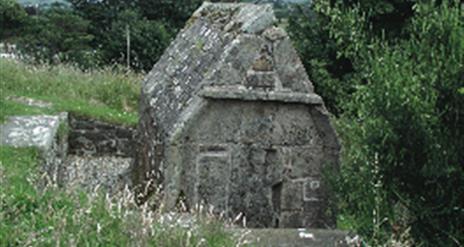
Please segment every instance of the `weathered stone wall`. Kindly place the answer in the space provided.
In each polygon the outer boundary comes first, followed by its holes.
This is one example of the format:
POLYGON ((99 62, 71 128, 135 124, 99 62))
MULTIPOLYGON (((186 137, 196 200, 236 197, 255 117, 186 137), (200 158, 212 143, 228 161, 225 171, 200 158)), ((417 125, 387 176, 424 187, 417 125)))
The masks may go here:
POLYGON ((126 126, 108 123, 84 117, 71 115, 69 121, 69 154, 95 156, 109 155, 125 157, 134 157, 134 147, 135 129, 126 126))
POLYGON ((320 130, 322 123, 314 121, 311 111, 318 111, 317 106, 309 106, 304 104, 254 101, 250 102, 235 100, 211 100, 205 105, 193 121, 195 125, 187 125, 180 136, 175 136, 171 146, 167 149, 166 200, 174 203, 179 195, 185 197, 187 205, 208 204, 214 205, 217 212, 225 212, 228 217, 235 217, 240 211, 246 217, 250 227, 302 227, 325 228, 334 226, 335 218, 330 214, 327 186, 322 178, 322 170, 325 165, 336 165, 338 161, 338 153, 330 154, 327 150, 338 149, 338 142, 326 142, 327 138, 320 130))

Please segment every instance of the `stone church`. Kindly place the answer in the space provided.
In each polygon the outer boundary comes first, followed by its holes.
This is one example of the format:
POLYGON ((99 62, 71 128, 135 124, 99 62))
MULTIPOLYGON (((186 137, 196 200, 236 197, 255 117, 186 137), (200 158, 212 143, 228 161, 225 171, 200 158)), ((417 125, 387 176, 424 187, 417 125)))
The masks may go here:
POLYGON ((324 228, 333 227, 335 220, 330 207, 330 193, 323 175, 324 170, 337 170, 340 146, 321 96, 317 95, 291 42, 284 30, 275 26, 275 19, 271 5, 224 3, 217 4, 205 3, 197 10, 143 81, 138 132, 139 137, 136 158, 132 167, 133 181, 142 194, 141 200, 146 200, 156 188, 162 188, 162 202, 166 208, 174 208, 180 199, 190 207, 201 204, 214 206, 214 211, 232 218, 242 212, 250 227, 279 227, 286 228, 307 227, 324 228))

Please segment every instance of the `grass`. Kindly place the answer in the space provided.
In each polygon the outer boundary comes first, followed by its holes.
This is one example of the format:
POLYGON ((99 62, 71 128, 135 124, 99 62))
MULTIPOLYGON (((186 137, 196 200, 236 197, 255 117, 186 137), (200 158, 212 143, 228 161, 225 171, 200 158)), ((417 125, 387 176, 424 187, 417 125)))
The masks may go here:
POLYGON ((49 113, 65 111, 110 122, 128 125, 135 125, 138 120, 138 100, 142 75, 110 68, 84 72, 78 69, 65 65, 52 66, 46 65, 29 65, 19 62, 0 58, 0 86, 1 90, 0 101, 2 108, 0 115, 0 120, 4 120, 5 116, 15 113, 20 114, 49 113), (53 107, 47 111, 31 107, 24 107, 7 100, 7 96, 22 96, 47 101, 53 103, 53 107))
POLYGON ((38 165, 40 161, 40 152, 32 148, 16 148, 0 146, 0 246, 174 246, 237 246, 232 237, 216 219, 209 216, 198 218, 194 226, 187 228, 181 226, 181 222, 177 221, 166 223, 160 223, 162 214, 145 205, 139 206, 134 203, 134 196, 128 189, 116 196, 110 196, 98 190, 91 193, 73 190, 67 190, 50 183, 45 185, 46 178, 38 165))
POLYGON ((47 114, 51 114, 56 113, 56 111, 52 109, 46 109, 35 107, 25 106, 25 105, 10 101, 3 98, 0 98, 0 122, 4 122, 6 120, 8 116, 17 115, 30 115, 47 114))
MULTIPOLYGON (((147 205, 135 205, 133 192, 126 190, 117 195, 111 196, 100 190, 91 193, 62 188, 50 182, 39 165, 41 161, 39 150, 31 148, 16 148, 0 146, 0 246, 180 246, 237 246, 231 235, 225 231, 224 226, 211 216, 198 218, 195 226, 188 228, 182 227, 179 222, 161 223, 162 214, 147 205)), ((0 122, 5 121, 8 116, 22 115, 50 114, 65 111, 106 121, 128 125, 134 125, 137 121, 137 107, 141 74, 116 72, 111 69, 83 72, 68 66, 31 66, 23 63, 0 59, 0 122), (54 104, 50 109, 27 106, 9 100, 8 96, 23 96, 47 101, 54 104)))

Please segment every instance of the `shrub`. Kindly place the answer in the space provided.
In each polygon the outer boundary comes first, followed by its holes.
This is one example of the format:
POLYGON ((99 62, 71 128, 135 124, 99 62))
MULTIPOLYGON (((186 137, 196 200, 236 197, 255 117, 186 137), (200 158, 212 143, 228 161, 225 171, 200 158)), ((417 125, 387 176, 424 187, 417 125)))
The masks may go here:
MULTIPOLYGON (((352 197, 359 191, 370 190, 363 186, 375 186, 367 198, 377 198, 376 190, 381 192, 381 204, 374 199, 368 207, 385 219, 384 226, 391 232, 406 219, 397 218, 393 209, 399 203, 408 209, 407 227, 411 227, 411 233, 414 238, 426 245, 451 245, 464 241, 464 236, 460 230, 464 228, 463 202, 464 198, 463 144, 464 132, 463 108, 464 98, 457 92, 463 82, 464 36, 463 17, 459 8, 452 7, 445 2, 436 7, 434 3, 416 5, 414 18, 410 27, 411 37, 396 44, 392 45, 382 41, 375 41, 357 52, 356 70, 357 74, 354 80, 366 82, 358 85, 346 107, 340 122, 342 135, 347 144, 343 169, 344 177, 342 184, 344 192, 349 188, 352 195, 345 197, 348 211, 361 219, 375 217, 358 208, 365 204, 352 197), (355 176, 360 176, 364 184, 351 181, 355 176), (375 210, 379 203, 382 210, 375 210)), ((365 222, 363 230, 375 234, 369 223, 365 222)))
MULTIPOLYGON (((314 6, 324 26, 315 28, 323 31, 329 41, 315 47, 325 47, 329 51, 309 56, 306 63, 316 85, 339 112, 340 117, 337 121, 338 130, 344 145, 341 173, 335 186, 338 191, 341 213, 340 224, 358 230, 372 245, 380 245, 392 238, 399 238, 401 232, 409 232, 418 246, 442 246, 461 245, 464 240, 464 208, 462 203, 464 199, 464 111, 464 96, 458 92, 464 84, 464 26, 463 7, 459 1, 418 1, 412 5, 399 8, 395 1, 386 1, 388 5, 379 5, 382 1, 334 1, 317 1, 314 6), (352 64, 352 71, 342 76, 329 68, 341 58, 347 59, 352 64), (374 21, 380 20, 387 15, 401 15, 401 9, 405 12, 399 29, 374 21), (329 55, 334 49, 337 54, 335 58, 329 55)), ((296 44, 312 43, 308 38, 316 35, 303 36, 296 44)))

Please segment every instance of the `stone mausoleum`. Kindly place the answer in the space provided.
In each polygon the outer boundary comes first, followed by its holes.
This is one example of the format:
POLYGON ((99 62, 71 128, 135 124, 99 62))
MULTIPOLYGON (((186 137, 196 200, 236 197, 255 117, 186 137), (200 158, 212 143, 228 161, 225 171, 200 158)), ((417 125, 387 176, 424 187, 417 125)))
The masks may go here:
POLYGON ((213 205, 216 212, 222 212, 231 218, 242 212, 250 227, 309 227, 324 228, 334 226, 334 219, 329 202, 330 194, 322 175, 323 170, 337 170, 340 146, 323 101, 316 93, 288 36, 284 30, 275 26, 275 19, 271 5, 263 5, 223 3, 219 4, 205 3, 196 11, 183 29, 143 81, 138 132, 139 138, 136 159, 133 165, 133 180, 143 194, 142 200, 146 199, 154 189, 162 186, 164 207, 173 208, 180 199, 191 207, 200 204, 213 205))

